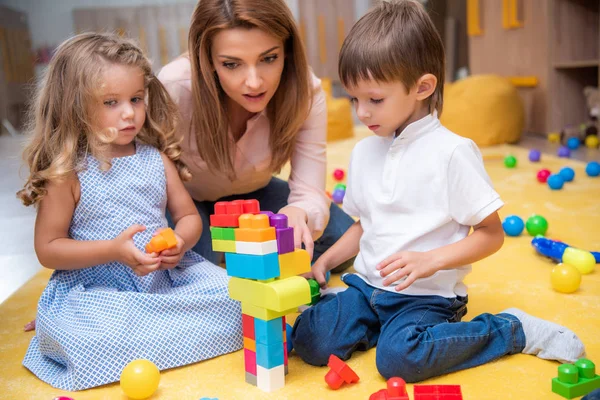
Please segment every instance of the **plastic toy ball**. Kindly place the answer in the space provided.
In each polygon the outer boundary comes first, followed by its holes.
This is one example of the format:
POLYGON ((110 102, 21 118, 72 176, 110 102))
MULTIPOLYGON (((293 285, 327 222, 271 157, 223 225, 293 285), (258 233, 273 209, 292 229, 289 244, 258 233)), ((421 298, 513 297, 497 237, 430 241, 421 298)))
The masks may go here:
POLYGON ((145 399, 151 396, 158 388, 160 380, 160 372, 155 364, 148 360, 143 359, 139 359, 130 362, 123 370, 120 377, 120 386, 124 393, 131 399, 145 399))
POLYGON ((292 329, 293 329, 291 325, 286 323, 286 343, 288 356, 290 354, 293 349, 293 344, 291 338, 292 333, 292 329))
POLYGON ((509 155, 504 158, 504 163, 507 168, 512 168, 516 167, 517 163, 517 159, 513 155, 509 155))
POLYGON ((564 180, 561 175, 557 174, 551 174, 547 179, 548 186, 553 190, 561 190, 564 184, 564 180))
POLYGON ((341 204, 343 203, 343 199, 345 195, 345 190, 337 189, 339 190, 334 190, 334 191, 332 195, 332 200, 337 204, 341 204))
POLYGON ((333 176, 336 181, 341 181, 344 179, 345 175, 345 171, 342 169, 335 169, 333 173, 333 176))
POLYGON ((562 258, 563 262, 573 266, 582 274, 588 274, 592 272, 595 268, 596 260, 594 256, 591 252, 584 250, 571 247, 567 247, 564 252, 562 258))
POLYGON ((335 185, 334 190, 334 191, 337 190, 344 190, 344 192, 347 188, 347 186, 346 185, 342 183, 339 183, 335 185))
POLYGON ((594 149, 594 148, 598 148, 599 144, 599 140, 597 136, 589 135, 591 136, 586 137, 585 142, 586 147, 594 149))
POLYGON ((573 181, 575 174, 574 170, 572 168, 568 167, 563 167, 559 172, 560 177, 566 182, 570 182, 573 181))
POLYGON ((561 146, 558 150, 557 154, 559 158, 560 157, 565 158, 569 158, 570 156, 570 152, 569 148, 565 146, 561 146))
POLYGON ((572 137, 568 139, 567 143, 567 147, 572 150, 576 150, 580 145, 580 140, 574 137, 572 137))
POLYGON ((537 180, 541 183, 546 183, 546 182, 548 178, 551 174, 551 171, 547 169, 542 169, 538 171, 537 176, 537 180))
POLYGON ((527 232, 532 236, 545 235, 548 228, 548 223, 546 219, 542 216, 533 214, 535 215, 530 216, 525 224, 527 232))
POLYGON ((532 149, 529 153, 529 160, 532 162, 539 162, 541 158, 541 153, 540 151, 536 149, 532 149))
POLYGON ((600 175, 600 163, 596 162, 597 161, 593 161, 589 163, 588 163, 586 167, 586 174, 591 177, 596 177, 600 175))
POLYGON ((563 293, 572 293, 578 290, 581 282, 581 275, 579 271, 574 267, 568 264, 562 263, 557 265, 552 269, 551 276, 551 284, 554 290, 563 293))
POLYGON ((519 236, 522 232, 525 226, 523 220, 519 217, 515 215, 511 215, 506 217, 502 224, 503 229, 507 236, 519 236))

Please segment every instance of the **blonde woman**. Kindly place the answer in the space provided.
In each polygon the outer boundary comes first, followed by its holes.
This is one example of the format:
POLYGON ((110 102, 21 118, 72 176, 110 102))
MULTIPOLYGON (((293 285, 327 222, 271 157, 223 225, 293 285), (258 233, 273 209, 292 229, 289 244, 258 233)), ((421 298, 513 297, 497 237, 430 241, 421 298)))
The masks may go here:
POLYGON ((36 205, 35 249, 42 266, 55 270, 38 303, 35 335, 32 339, 23 364, 42 380, 59 389, 81 390, 117 381, 126 364, 135 359, 149 359, 162 370, 195 362, 239 349, 242 345, 240 308, 227 294, 227 276, 223 270, 189 250, 200 236, 201 220, 182 182, 191 175, 179 158, 181 149, 175 138, 176 108, 162 85, 152 73, 150 63, 135 44, 117 36, 90 33, 72 37, 58 48, 43 80, 33 109, 30 125, 32 140, 24 154, 31 172, 25 187, 18 194, 25 205, 36 205), (150 254, 143 253, 144 246, 156 231, 166 227, 165 207, 173 219, 177 245, 172 249, 150 254))
MULTIPOLYGON (((310 71, 298 31, 290 11, 283 0, 200 0, 192 16, 189 37, 189 52, 164 67, 158 76, 179 107, 182 118, 179 133, 182 138, 183 159, 192 171, 193 179, 185 184, 202 218, 204 227, 202 235, 194 250, 213 262, 218 262, 218 255, 212 252, 208 218, 213 212, 215 202, 246 198, 259 199, 262 209, 285 214, 294 230, 296 247, 304 246, 315 260, 344 234, 354 221, 338 207, 331 204, 325 193, 326 155, 326 109, 325 98, 320 82, 310 71), (291 160, 291 174, 287 182, 272 176, 291 160)), ((351 260, 340 260, 337 272, 351 266, 351 260)))

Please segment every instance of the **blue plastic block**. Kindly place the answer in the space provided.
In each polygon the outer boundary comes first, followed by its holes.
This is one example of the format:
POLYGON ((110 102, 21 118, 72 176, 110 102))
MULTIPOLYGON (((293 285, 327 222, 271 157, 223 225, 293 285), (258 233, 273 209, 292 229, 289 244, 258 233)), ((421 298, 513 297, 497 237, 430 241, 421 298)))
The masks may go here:
POLYGON ((278 254, 274 253, 263 255, 254 255, 231 253, 225 253, 225 258, 227 273, 230 276, 248 279, 266 280, 279 277, 280 273, 278 254))
POLYGON ((280 343, 271 345, 267 345, 260 343, 256 343, 256 359, 257 365, 267 369, 270 369, 284 364, 284 351, 283 344, 281 341, 280 343))
POLYGON ((270 345, 280 343, 282 345, 283 341, 282 318, 281 317, 266 321, 258 318, 254 318, 255 336, 255 340, 257 344, 262 343, 260 344, 270 345))

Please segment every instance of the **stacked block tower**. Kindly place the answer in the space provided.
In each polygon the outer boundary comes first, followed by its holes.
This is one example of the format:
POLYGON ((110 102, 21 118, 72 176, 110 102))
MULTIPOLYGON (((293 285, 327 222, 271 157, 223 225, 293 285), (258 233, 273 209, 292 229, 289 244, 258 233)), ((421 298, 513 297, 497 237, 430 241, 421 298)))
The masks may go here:
POLYGON ((245 377, 247 382, 257 386, 264 391, 273 391, 284 386, 287 371, 286 330, 285 315, 296 312, 298 306, 313 302, 313 297, 308 281, 298 275, 310 272, 310 257, 304 249, 294 249, 294 239, 293 228, 288 227, 287 217, 282 214, 274 214, 268 211, 260 212, 258 200, 238 200, 230 202, 215 202, 215 214, 210 216, 213 250, 224 252, 227 272, 231 278, 229 284, 229 295, 233 299, 241 302, 244 343, 245 377))

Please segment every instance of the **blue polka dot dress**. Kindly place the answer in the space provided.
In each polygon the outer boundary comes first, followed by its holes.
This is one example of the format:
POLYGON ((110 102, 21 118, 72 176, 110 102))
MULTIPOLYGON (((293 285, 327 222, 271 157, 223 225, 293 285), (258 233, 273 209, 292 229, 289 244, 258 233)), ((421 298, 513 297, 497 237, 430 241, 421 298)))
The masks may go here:
MULTIPOLYGON (((149 359, 162 370, 197 362, 240 349, 242 345, 240 305, 228 297, 226 272, 190 250, 184 255, 179 266, 171 270, 155 272, 140 278, 127 266, 117 262, 76 270, 54 272, 39 301, 36 322, 36 333, 29 346, 23 364, 42 380, 57 388, 72 391, 85 389, 117 381, 124 366, 134 359, 149 359)), ((86 169, 78 174, 82 194, 73 215, 69 235, 76 240, 111 240, 132 224, 144 224, 147 230, 134 236, 135 245, 142 251, 156 229, 166 227, 166 180, 164 166, 159 152, 152 147, 137 142, 135 155, 113 159, 111 170, 101 171, 97 160, 88 155, 86 169)))

